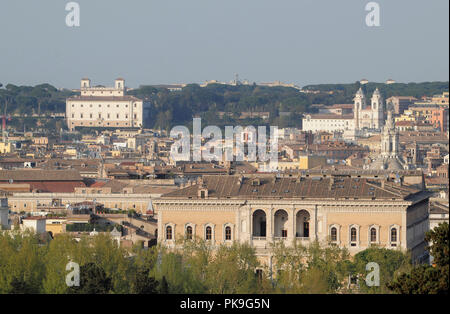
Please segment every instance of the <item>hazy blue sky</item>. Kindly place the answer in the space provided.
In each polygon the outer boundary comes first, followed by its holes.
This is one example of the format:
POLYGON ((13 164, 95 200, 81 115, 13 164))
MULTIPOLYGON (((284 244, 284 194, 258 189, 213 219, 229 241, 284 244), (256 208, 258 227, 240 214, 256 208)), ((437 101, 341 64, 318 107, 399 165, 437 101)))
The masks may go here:
POLYGON ((78 88, 80 78, 87 76, 96 84, 112 85, 115 78, 121 76, 127 80, 127 86, 134 87, 144 84, 199 82, 213 79, 231 81, 238 72, 240 78, 258 82, 279 80, 296 83, 301 86, 313 83, 340 83, 353 82, 362 78, 379 82, 392 78, 399 82, 449 80, 449 0, 379 0, 381 11, 381 26, 369 28, 365 23, 367 0, 114 0, 77 0, 81 8, 81 26, 77 28, 66 27, 66 0, 0 0, 0 82, 31 85, 47 82, 59 87, 78 88))

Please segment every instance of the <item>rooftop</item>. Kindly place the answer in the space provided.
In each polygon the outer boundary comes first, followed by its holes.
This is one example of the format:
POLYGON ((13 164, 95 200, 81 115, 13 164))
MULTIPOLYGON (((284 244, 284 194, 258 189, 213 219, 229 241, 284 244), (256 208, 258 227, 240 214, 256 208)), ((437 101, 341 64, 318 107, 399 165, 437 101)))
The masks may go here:
POLYGON ((256 177, 232 176, 223 177, 215 176, 205 176, 200 184, 194 185, 163 195, 162 199, 199 198, 198 193, 200 189, 208 189, 208 199, 226 199, 230 198, 237 199, 271 199, 275 198, 282 199, 304 198, 311 199, 338 199, 342 198, 355 199, 389 199, 404 200, 411 196, 420 193, 420 190, 391 183, 385 183, 383 187, 380 181, 363 178, 330 178, 316 177, 278 178, 274 175, 260 175, 256 177))
POLYGON ((18 181, 82 181, 82 178, 77 170, 52 170, 30 169, 27 170, 0 170, 0 181, 11 181, 9 180, 18 181))

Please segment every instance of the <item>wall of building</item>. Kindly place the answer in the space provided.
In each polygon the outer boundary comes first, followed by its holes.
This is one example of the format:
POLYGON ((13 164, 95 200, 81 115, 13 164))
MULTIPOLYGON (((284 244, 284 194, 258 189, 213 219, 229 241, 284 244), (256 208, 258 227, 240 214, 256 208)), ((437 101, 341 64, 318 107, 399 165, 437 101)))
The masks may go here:
POLYGON ((143 122, 144 106, 143 101, 135 97, 126 95, 125 82, 123 79, 116 79, 114 87, 91 87, 90 79, 82 79, 81 82, 80 96, 71 97, 66 100, 66 118, 69 129, 72 130, 76 127, 98 127, 139 128, 143 126, 143 122))
MULTIPOLYGON (((363 212, 358 213, 356 208, 354 211, 350 210, 343 212, 328 212, 326 216, 326 228, 327 236, 329 236, 331 226, 336 225, 340 227, 340 245, 348 247, 352 251, 356 251, 363 250, 370 247, 370 230, 373 226, 377 230, 378 240, 375 244, 381 247, 390 247, 390 227, 394 225, 402 226, 402 220, 403 214, 401 210, 396 211, 386 210, 380 210, 376 208, 370 209, 366 208, 363 212), (359 228, 358 247, 350 247, 350 228, 353 226, 359 228)), ((401 230, 399 230, 398 236, 402 248, 406 248, 406 240, 401 238, 401 230)))
POLYGON ((89 127, 138 127, 142 126, 143 120, 143 101, 135 99, 133 100, 78 100, 67 99, 66 110, 68 127, 72 129, 78 126, 89 127))
MULTIPOLYGON (((172 210, 170 211, 165 211, 162 215, 158 212, 158 223, 161 219, 161 224, 158 224, 158 240, 164 240, 165 230, 166 224, 171 224, 175 230, 176 239, 184 237, 187 224, 192 225, 194 232, 194 236, 195 236, 201 239, 205 239, 205 230, 207 226, 211 226, 213 228, 214 240, 217 246, 225 241, 224 234, 224 229, 226 225, 231 226, 233 231, 235 226, 237 213, 233 210, 222 210, 216 211, 192 210, 187 212, 183 210, 172 210)), ((234 234, 232 238, 236 238, 234 234)))
POLYGON ((426 244, 424 240, 425 234, 429 229, 429 204, 428 200, 425 200, 410 206, 408 209, 406 217, 406 223, 407 227, 406 234, 408 244, 406 249, 411 250, 413 260, 421 258, 426 252, 425 250, 426 244))
POLYGON ((353 119, 330 119, 314 118, 314 115, 310 118, 307 117, 302 119, 302 131, 310 131, 314 132, 325 131, 329 132, 349 130, 355 130, 355 123, 353 119))
POLYGON ((160 196, 160 194, 86 194, 64 193, 14 193, 14 195, 8 198, 8 201, 12 211, 19 212, 40 212, 41 210, 38 205, 39 204, 49 206, 55 198, 61 200, 61 204, 64 206, 68 204, 79 203, 85 201, 92 201, 95 199, 98 204, 102 204, 107 208, 116 208, 124 210, 134 209, 138 212, 145 213, 151 199, 160 196))
POLYGON ((205 200, 205 204, 197 203, 183 203, 183 201, 172 201, 168 203, 157 199, 154 203, 158 213, 158 228, 163 231, 158 232, 158 239, 160 243, 166 244, 164 230, 166 226, 171 225, 175 234, 182 237, 185 233, 185 228, 188 223, 195 225, 195 233, 200 239, 204 239, 205 228, 207 224, 215 225, 215 239, 217 244, 223 242, 223 227, 228 223, 234 227, 234 239, 242 243, 248 242, 257 249, 257 255, 262 256, 270 255, 269 248, 272 241, 285 241, 286 245, 290 246, 295 238, 297 242, 307 245, 316 239, 324 244, 328 244, 330 240, 330 230, 332 226, 338 227, 338 238, 337 245, 348 248, 351 254, 355 254, 373 245, 394 249, 414 249, 413 255, 414 259, 424 253, 423 239, 424 235, 422 225, 428 225, 428 218, 423 214, 427 211, 423 205, 408 207, 410 202, 381 200, 363 201, 352 200, 346 201, 291 201, 285 200, 251 201, 245 205, 221 203, 221 201, 208 205, 211 200, 205 200), (253 233, 258 230, 258 225, 253 226, 254 221, 253 216, 257 210, 264 211, 266 222, 266 236, 261 237, 253 233), (308 213, 309 219, 309 237, 303 237, 298 217, 299 213, 304 211, 308 213), (357 246, 350 246, 350 227, 356 227, 358 231, 357 246), (373 226, 377 231, 377 238, 375 242, 370 242, 370 230, 373 226), (391 241, 391 228, 397 228, 397 241, 391 241), (275 214, 282 209, 286 214, 283 221, 275 214), (421 220, 417 228, 408 225, 408 221, 417 221, 421 220), (406 231, 415 228, 413 239, 406 231), (279 230, 286 230, 286 238, 282 238, 279 230))
POLYGON ((9 214, 8 201, 6 198, 2 198, 1 200, 0 198, 0 229, 3 228, 8 229, 9 227, 9 214))

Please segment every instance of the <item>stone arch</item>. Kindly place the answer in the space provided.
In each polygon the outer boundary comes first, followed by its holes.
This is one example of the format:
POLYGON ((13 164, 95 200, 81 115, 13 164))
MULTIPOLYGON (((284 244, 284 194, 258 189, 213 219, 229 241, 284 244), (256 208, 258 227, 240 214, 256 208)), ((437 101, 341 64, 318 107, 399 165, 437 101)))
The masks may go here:
POLYGON ((310 234, 310 213, 306 210, 299 210, 296 215, 296 237, 300 237, 309 238, 310 234))
POLYGON ((267 216, 265 211, 260 209, 253 211, 252 218, 252 235, 255 237, 266 237, 267 227, 267 216))
POLYGON ((279 237, 286 238, 287 237, 289 216, 286 210, 282 209, 279 209, 275 212, 274 217, 274 235, 275 237, 279 237))

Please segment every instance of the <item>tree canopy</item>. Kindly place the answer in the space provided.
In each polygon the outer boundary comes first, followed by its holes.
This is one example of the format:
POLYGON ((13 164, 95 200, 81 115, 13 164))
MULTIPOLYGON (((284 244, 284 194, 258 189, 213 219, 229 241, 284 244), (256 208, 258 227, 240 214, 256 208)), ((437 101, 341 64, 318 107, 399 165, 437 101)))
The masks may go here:
POLYGON ((431 244, 428 249, 433 258, 433 265, 418 265, 408 272, 401 272, 392 282, 388 284, 389 289, 397 293, 408 294, 448 294, 449 284, 449 223, 443 223, 434 229, 427 232, 426 236, 426 240, 431 244))

